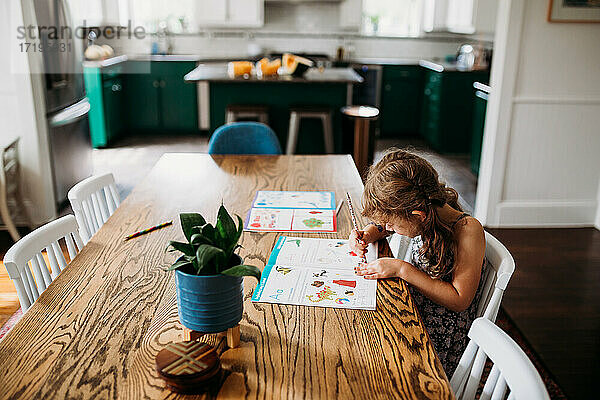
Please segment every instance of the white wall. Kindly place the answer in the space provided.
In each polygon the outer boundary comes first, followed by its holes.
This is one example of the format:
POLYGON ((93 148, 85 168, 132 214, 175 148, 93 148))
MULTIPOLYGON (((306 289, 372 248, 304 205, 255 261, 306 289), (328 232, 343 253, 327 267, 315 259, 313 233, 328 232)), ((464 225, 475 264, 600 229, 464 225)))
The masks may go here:
POLYGON ((22 186, 26 203, 35 226, 55 218, 53 189, 45 122, 45 118, 36 119, 35 115, 44 115, 43 99, 39 95, 34 97, 34 85, 36 93, 41 93, 41 80, 39 76, 30 76, 30 57, 19 50, 16 27, 23 24, 23 16, 19 0, 5 0, 0 3, 0 45, 4 58, 0 65, 0 142, 5 143, 17 137, 21 137, 19 150, 22 173, 22 186))
POLYGON ((488 226, 592 226, 598 223, 600 171, 600 72, 599 24, 559 24, 546 22, 548 2, 544 0, 513 0, 502 2, 496 28, 495 49, 491 80, 492 93, 488 107, 477 201, 475 215, 488 226))

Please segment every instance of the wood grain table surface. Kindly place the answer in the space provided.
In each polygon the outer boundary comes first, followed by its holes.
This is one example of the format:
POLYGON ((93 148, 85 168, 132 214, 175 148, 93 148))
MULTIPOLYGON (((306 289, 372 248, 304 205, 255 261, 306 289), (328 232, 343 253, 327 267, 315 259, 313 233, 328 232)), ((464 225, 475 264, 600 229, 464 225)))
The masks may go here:
MULTIPOLYGON (((168 240, 183 239, 178 217, 179 212, 200 212, 213 222, 222 200, 230 212, 245 216, 257 190, 333 190, 339 201, 349 191, 358 205, 362 190, 362 182, 350 156, 211 156, 204 154, 181 153, 164 155, 144 181, 139 184, 69 266, 49 287, 0 343, 0 398, 79 398, 117 398, 121 399, 174 398, 179 396, 167 390, 153 367, 155 355, 169 343, 183 339, 183 329, 178 320, 174 275, 163 268, 177 256, 164 252, 168 240), (172 219, 175 225, 126 242, 122 239, 129 233, 172 219)), ((221 357, 226 376, 219 391, 189 398, 344 398, 404 398, 453 399, 449 383, 404 283, 396 280, 380 281, 377 294, 377 311, 368 311, 254 303, 249 299, 258 282, 252 278, 245 278, 245 299, 240 348, 227 350, 221 357)), ((244 232, 240 254, 246 262, 262 268, 280 234, 244 232)), ((344 205, 338 216, 338 234, 298 234, 311 237, 346 238, 352 228, 348 208, 344 205)))

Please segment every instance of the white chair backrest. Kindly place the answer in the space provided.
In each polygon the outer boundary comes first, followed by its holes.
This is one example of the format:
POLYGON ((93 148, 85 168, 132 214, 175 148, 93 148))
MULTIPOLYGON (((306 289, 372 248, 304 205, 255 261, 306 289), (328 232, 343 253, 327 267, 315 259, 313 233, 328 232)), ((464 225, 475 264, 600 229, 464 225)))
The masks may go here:
POLYGON ((547 400, 549 396, 542 380, 535 367, 520 347, 503 331, 492 322, 485 318, 478 318, 473 323, 468 335, 471 340, 468 345, 451 380, 451 386, 458 400, 470 400, 475 399, 487 358, 493 362, 493 366, 488 376, 479 400, 504 399, 506 392, 510 390, 508 399, 519 400, 547 400))
POLYGON ((80 228, 81 234, 86 244, 91 238, 108 219, 114 212, 121 202, 116 187, 114 178, 111 173, 101 175, 93 176, 78 183, 69 190, 68 197, 72 208, 80 228))
POLYGON ((485 255, 488 261, 488 267, 485 272, 482 293, 477 310, 477 317, 483 316, 493 322, 496 320, 503 294, 515 269, 515 263, 511 254, 501 242, 489 233, 485 231, 486 245, 485 255))
POLYGON ((68 252, 71 261, 83 247, 83 242, 78 232, 78 226, 74 215, 68 215, 43 226, 28 234, 12 246, 7 252, 4 258, 4 264, 11 279, 15 285, 22 309, 26 311, 48 286, 67 266, 67 262, 60 247, 59 240, 64 239, 68 252), (45 248, 49 264, 48 266, 42 253, 45 248))

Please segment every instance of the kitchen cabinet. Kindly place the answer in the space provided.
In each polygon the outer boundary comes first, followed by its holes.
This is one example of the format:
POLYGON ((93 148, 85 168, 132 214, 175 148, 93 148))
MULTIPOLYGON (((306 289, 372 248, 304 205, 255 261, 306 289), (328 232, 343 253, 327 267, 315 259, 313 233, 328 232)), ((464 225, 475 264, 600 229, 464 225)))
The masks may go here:
POLYGON ((125 123, 123 111, 125 105, 124 92, 126 85, 122 76, 123 68, 122 64, 104 68, 96 67, 88 67, 84 68, 84 79, 86 88, 86 92, 90 105, 89 117, 91 141, 93 147, 97 148, 106 146, 120 136, 125 127, 125 123))
POLYGON ((75 24, 80 25, 91 26, 119 26, 120 23, 127 20, 128 16, 126 12, 127 7, 126 0, 93 0, 89 1, 73 0, 68 1, 72 17, 73 17, 75 24))
POLYGON ((141 61, 128 62, 128 73, 127 77, 128 89, 126 95, 129 109, 128 122, 128 128, 135 131, 154 130, 161 128, 159 89, 160 91, 160 77, 152 73, 149 67, 151 62, 141 61))
POLYGON ((264 24, 264 0, 222 0, 218 1, 210 0, 198 0, 195 2, 196 12, 196 20, 201 27, 262 27, 264 24))
POLYGON ((340 14, 339 21, 339 26, 346 30, 359 31, 361 27, 362 22, 363 0, 345 0, 340 4, 339 9, 340 14))
POLYGON ((435 70, 424 68, 424 85, 422 102, 420 130, 421 134, 435 150, 444 153, 469 153, 471 145, 472 119, 473 111, 472 88, 475 81, 488 83, 489 71, 458 71, 454 68, 435 70))
POLYGON ((198 105, 197 94, 195 85, 185 83, 183 77, 187 73, 195 68, 196 62, 172 61, 155 62, 145 61, 132 61, 129 66, 127 99, 131 112, 129 118, 129 129, 138 131, 157 130, 170 132, 181 131, 191 132, 198 129, 198 105), (139 71, 148 71, 140 74, 139 71))
POLYGON ((108 146, 126 132, 134 131, 143 132, 198 132, 198 103, 196 85, 184 83, 184 75, 195 68, 196 61, 128 61, 107 67, 97 66, 87 66, 83 69, 87 95, 90 103, 90 131, 92 146, 96 148, 108 146))
POLYGON ((400 137, 417 136, 419 132, 422 90, 423 70, 417 65, 384 65, 382 78, 381 101, 380 132, 381 137, 395 138, 400 137))

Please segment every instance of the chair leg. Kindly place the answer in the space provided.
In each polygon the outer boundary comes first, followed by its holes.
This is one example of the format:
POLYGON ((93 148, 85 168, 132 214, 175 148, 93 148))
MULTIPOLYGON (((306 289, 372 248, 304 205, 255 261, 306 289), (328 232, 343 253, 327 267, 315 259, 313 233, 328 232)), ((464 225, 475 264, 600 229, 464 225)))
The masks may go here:
POLYGON ((6 188, 3 180, 0 184, 0 216, 2 220, 6 226, 13 240, 16 242, 21 238, 19 233, 14 224, 8 208, 6 197, 6 188))
POLYGON ((323 126, 324 139, 325 147, 325 152, 329 154, 334 153, 334 144, 332 124, 331 115, 329 112, 327 115, 323 115, 321 118, 323 126))
POLYGON ((299 119, 297 113, 292 112, 290 116, 290 120, 286 150, 286 154, 290 155, 295 153, 296 147, 299 128, 299 119))

